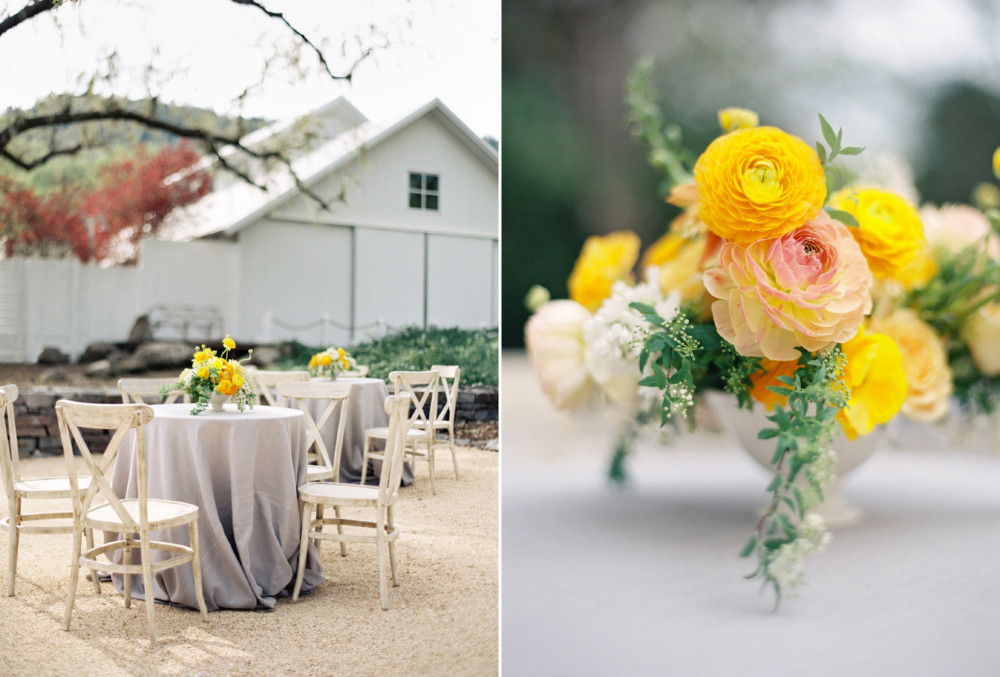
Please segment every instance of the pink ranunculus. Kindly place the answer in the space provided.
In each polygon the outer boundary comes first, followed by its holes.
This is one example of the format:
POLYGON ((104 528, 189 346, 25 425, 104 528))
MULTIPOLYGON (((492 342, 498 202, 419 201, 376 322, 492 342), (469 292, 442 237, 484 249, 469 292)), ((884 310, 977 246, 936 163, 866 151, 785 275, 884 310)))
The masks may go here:
POLYGON ((932 249, 942 250, 950 254, 958 253, 963 248, 974 245, 981 249, 985 247, 987 254, 995 260, 1000 261, 1000 243, 996 236, 987 237, 991 234, 990 222, 981 211, 969 205, 955 204, 945 204, 938 207, 926 205, 919 210, 927 243, 932 249))
POLYGON ((799 357, 797 346, 816 351, 853 338, 872 305, 870 290, 873 278, 860 248, 846 227, 822 212, 815 218, 779 238, 759 240, 744 246, 725 241, 719 253, 719 267, 704 272, 706 289, 720 301, 713 302, 712 309, 717 331, 743 355, 765 357, 775 360, 793 360, 799 357))

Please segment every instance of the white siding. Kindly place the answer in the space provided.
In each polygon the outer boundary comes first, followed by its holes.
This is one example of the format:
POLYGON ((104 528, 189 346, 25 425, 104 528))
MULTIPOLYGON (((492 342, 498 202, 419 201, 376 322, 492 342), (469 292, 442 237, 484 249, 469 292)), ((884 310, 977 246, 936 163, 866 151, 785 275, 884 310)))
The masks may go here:
POLYGON ((369 325, 381 321, 393 328, 415 325, 424 326, 424 238, 423 234, 364 229, 359 227, 356 231, 356 323, 360 330, 356 338, 361 338, 372 331, 369 325))
POLYGON ((494 289, 493 241, 444 236, 429 236, 428 251, 428 324, 444 327, 476 328, 494 326, 492 297, 494 289))
POLYGON ((291 223, 265 219, 248 227, 240 233, 238 247, 241 257, 239 328, 244 340, 271 341, 293 338, 308 344, 342 344, 348 341, 350 332, 335 325, 349 326, 351 315, 351 229, 319 224, 291 223), (325 316, 332 324, 319 325, 319 320, 325 316), (273 318, 273 322, 264 322, 267 317, 273 318))
POLYGON ((15 362, 27 360, 26 347, 27 334, 25 328, 26 318, 24 312, 25 305, 24 298, 25 291, 24 260, 8 260, 0 259, 0 362, 15 362))
POLYGON ((426 115, 364 153, 362 157, 318 183, 313 189, 326 199, 334 199, 345 189, 346 202, 335 204, 331 212, 323 212, 308 198, 298 196, 276 210, 272 216, 295 220, 318 221, 436 233, 457 234, 496 239, 499 231, 497 175, 477 160, 435 119, 426 115), (408 206, 408 181, 410 172, 438 174, 440 182, 440 209, 436 211, 412 209, 408 206))

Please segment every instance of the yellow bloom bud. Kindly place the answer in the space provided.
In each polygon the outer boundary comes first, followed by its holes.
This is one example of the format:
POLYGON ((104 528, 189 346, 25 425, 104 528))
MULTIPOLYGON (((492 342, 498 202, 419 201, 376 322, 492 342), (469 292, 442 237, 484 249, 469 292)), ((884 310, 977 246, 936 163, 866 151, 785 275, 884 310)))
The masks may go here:
POLYGON ((749 128, 757 127, 759 123, 759 117, 757 113, 747 109, 735 107, 718 110, 718 120, 720 125, 725 132, 730 132, 736 129, 749 128))

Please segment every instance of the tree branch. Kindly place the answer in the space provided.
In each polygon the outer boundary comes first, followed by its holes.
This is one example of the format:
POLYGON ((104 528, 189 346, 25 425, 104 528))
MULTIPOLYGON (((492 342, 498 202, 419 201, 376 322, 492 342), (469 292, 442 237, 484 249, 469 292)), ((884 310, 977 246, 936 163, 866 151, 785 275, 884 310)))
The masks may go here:
POLYGON ((0 37, 6 32, 31 19, 38 15, 51 10, 58 4, 57 0, 37 0, 28 4, 17 12, 8 16, 0 21, 0 37))

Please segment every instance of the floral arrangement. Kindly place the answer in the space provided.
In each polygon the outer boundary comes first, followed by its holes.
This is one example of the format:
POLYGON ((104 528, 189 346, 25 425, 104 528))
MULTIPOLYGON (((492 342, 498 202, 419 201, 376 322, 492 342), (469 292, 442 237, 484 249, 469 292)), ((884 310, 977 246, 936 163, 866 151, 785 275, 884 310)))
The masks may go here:
POLYGON ((235 350, 236 343, 228 334, 223 341, 223 350, 221 356, 214 350, 203 345, 194 352, 191 367, 182 371, 177 382, 162 388, 161 392, 181 391, 187 394, 195 405, 191 410, 192 415, 198 415, 206 409, 214 394, 230 398, 241 412, 248 408, 252 409, 255 394, 246 378, 245 369, 240 361, 228 358, 229 352, 235 350))
MULTIPOLYGON (((814 146, 776 127, 760 126, 757 114, 737 107, 719 111, 720 135, 697 157, 682 146, 680 128, 664 125, 649 81, 651 66, 641 63, 628 78, 627 93, 631 131, 650 146, 649 162, 665 176, 661 188, 668 202, 683 209, 663 236, 643 251, 639 238, 629 230, 588 238, 567 282, 570 299, 550 300, 547 290, 535 286, 525 300, 534 313, 525 327, 526 344, 542 388, 557 408, 580 409, 600 402, 620 408, 630 424, 615 451, 610 474, 621 480, 633 437, 650 421, 661 427, 682 419, 707 390, 728 390, 742 407, 765 406, 768 423, 757 436, 775 441, 769 501, 741 554, 757 560, 754 577, 774 591, 776 604, 804 581, 804 556, 827 546, 831 535, 814 511, 836 471, 835 436, 863 436, 900 414, 922 421, 940 421, 956 401, 961 412, 992 411, 1000 398, 1000 191, 978 190, 977 194, 998 196, 995 204, 917 208, 904 192, 831 163, 865 150, 843 144, 843 134, 819 115, 821 138, 814 146)), ((994 171, 1000 179, 1000 149, 993 157, 994 171)))
POLYGON ((354 358, 342 348, 329 347, 324 351, 312 355, 309 362, 309 371, 313 377, 335 379, 339 374, 356 369, 357 365, 354 358))

